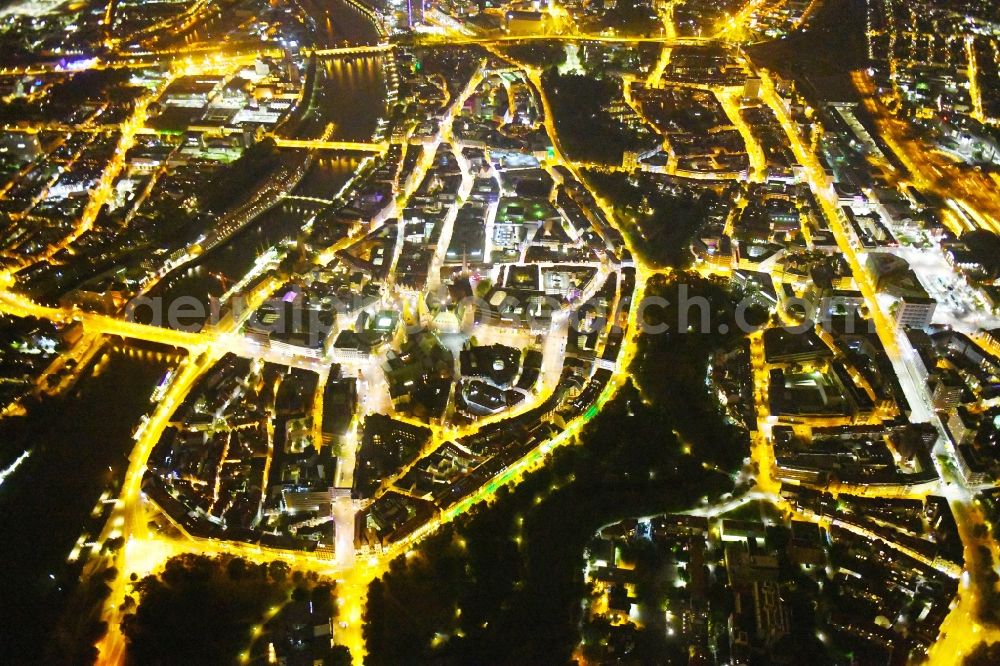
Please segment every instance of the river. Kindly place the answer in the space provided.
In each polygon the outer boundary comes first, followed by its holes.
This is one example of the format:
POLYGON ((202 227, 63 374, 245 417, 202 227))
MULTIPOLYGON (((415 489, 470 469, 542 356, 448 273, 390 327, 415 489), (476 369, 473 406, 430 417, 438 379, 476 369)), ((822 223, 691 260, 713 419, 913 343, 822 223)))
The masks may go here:
POLYGON ((0 439, 8 446, 16 446, 31 453, 0 487, 0 599, 0 643, 3 663, 42 663, 40 654, 67 592, 72 589, 66 559, 82 530, 97 534, 102 523, 89 516, 105 489, 119 483, 133 445, 132 430, 150 407, 149 396, 170 365, 179 359, 178 352, 149 345, 107 344, 86 368, 76 386, 65 396, 45 399, 29 407, 28 416, 0 419, 0 439))
MULTIPOLYGON (((149 295, 167 304, 180 297, 192 297, 202 304, 205 314, 210 313, 209 300, 222 295, 246 274, 258 256, 272 246, 295 238, 300 228, 323 207, 323 203, 292 198, 266 212, 222 245, 197 260, 178 269, 161 280, 149 295)), ((317 69, 315 110, 306 124, 311 127, 325 127, 329 122, 334 124, 333 140, 367 141, 373 138, 386 111, 387 90, 383 67, 383 55, 369 55, 320 59, 317 69)), ((329 199, 338 192, 353 172, 359 161, 358 154, 331 153, 319 155, 292 194, 297 197, 329 199)), ((323 40, 328 44, 377 42, 378 34, 367 19, 343 0, 330 0, 315 8, 321 18, 316 21, 328 31, 323 40)), ((144 308, 136 312, 137 318, 149 317, 144 308)))
MULTIPOLYGON (((70 394, 31 405, 27 416, 0 420, 0 440, 6 448, 31 452, 0 486, 0 630, 0 660, 4 663, 41 663, 43 652, 76 576, 65 562, 81 532, 98 533, 102 522, 90 515, 105 489, 119 484, 133 444, 132 431, 143 415, 152 409, 148 397, 167 369, 176 362, 176 352, 147 345, 111 343, 92 362, 70 394)), ((246 274, 260 252, 277 243, 295 238, 300 228, 323 204, 290 197, 264 214, 219 247, 163 279, 152 294, 166 297, 191 296, 205 303, 246 274)), ((316 113, 336 126, 335 139, 364 140, 371 137, 386 108, 386 89, 379 56, 365 56, 337 62, 325 60, 318 69, 321 104, 316 113)), ((343 0, 319 0, 313 8, 330 15, 320 42, 326 45, 345 43, 374 43, 379 39, 372 23, 343 0)), ((319 155, 293 194, 301 197, 330 198, 344 185, 357 163, 357 155, 319 155)))

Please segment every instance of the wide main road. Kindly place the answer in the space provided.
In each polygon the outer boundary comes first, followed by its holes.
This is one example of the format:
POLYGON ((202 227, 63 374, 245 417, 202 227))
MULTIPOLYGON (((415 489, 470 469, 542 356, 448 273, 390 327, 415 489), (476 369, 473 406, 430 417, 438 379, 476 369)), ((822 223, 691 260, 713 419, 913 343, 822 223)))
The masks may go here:
POLYGON ((208 334, 196 333, 148 325, 104 315, 74 309, 58 308, 40 305, 21 295, 8 291, 0 291, 0 312, 20 317, 32 317, 64 324, 80 322, 87 331, 162 344, 191 350, 204 348, 213 340, 208 334))
POLYGON ((761 71, 762 99, 772 110, 785 131, 796 158, 805 169, 806 179, 829 221, 840 249, 847 258, 856 282, 865 297, 879 336, 912 409, 911 422, 930 422, 940 433, 936 451, 952 457, 951 466, 943 465, 935 455, 935 465, 943 485, 943 494, 948 497, 966 553, 958 604, 953 609, 940 628, 939 642, 946 641, 944 649, 935 645, 931 650, 931 663, 954 663, 954 659, 972 649, 978 641, 998 639, 1000 631, 982 626, 976 620, 976 606, 985 591, 977 587, 985 582, 982 576, 968 575, 983 564, 977 550, 978 546, 985 546, 992 555, 994 568, 999 554, 994 537, 976 535, 976 525, 984 525, 983 516, 974 502, 972 489, 966 487, 962 478, 951 470, 957 469, 953 447, 946 445, 940 420, 932 408, 925 383, 916 374, 911 358, 914 353, 908 340, 898 333, 878 303, 869 277, 851 245, 849 233, 840 219, 834 197, 826 183, 815 155, 806 145, 789 115, 769 75, 761 71))
POLYGON ((894 116, 878 101, 872 81, 863 71, 852 74, 853 83, 862 96, 862 103, 870 114, 882 138, 907 169, 914 185, 919 189, 928 192, 941 198, 960 213, 960 222, 968 220, 977 227, 1000 234, 1000 199, 997 195, 998 182, 986 171, 979 171, 957 164, 938 150, 932 149, 914 136, 912 129, 907 122, 894 116))
MULTIPOLYGON (((99 539, 102 543, 112 537, 123 537, 127 543, 115 556, 115 568, 122 572, 129 570, 135 572, 145 568, 137 565, 137 550, 143 547, 149 536, 147 522, 140 492, 148 458, 174 412, 196 381, 221 356, 216 352, 206 352, 196 358, 187 357, 152 414, 137 433, 137 440, 129 459, 129 465, 119 497, 99 539), (126 558, 130 562, 126 570, 126 558)), ((124 663, 125 644, 120 625, 122 617, 121 607, 130 581, 128 576, 121 574, 115 578, 104 616, 109 630, 99 645, 101 663, 124 663)), ((92 560, 89 565, 97 566, 100 560, 92 560)))
POLYGON ((667 46, 696 46, 714 43, 713 38, 703 37, 682 37, 666 35, 652 36, 613 36, 596 33, 572 33, 566 34, 503 35, 476 37, 464 36, 458 37, 430 36, 420 40, 421 46, 490 45, 504 45, 545 41, 556 41, 571 42, 584 41, 614 44, 640 44, 649 43, 667 46))
POLYGON ((238 332, 243 324, 283 282, 284 276, 277 274, 263 280, 253 289, 241 295, 241 306, 238 313, 230 312, 215 326, 206 328, 199 332, 174 329, 156 325, 140 323, 129 319, 85 311, 75 308, 58 308, 37 304, 25 296, 4 288, 12 282, 9 274, 0 274, 0 313, 21 317, 31 317, 61 324, 80 323, 87 332, 155 343, 183 349, 195 355, 209 349, 238 352, 245 348, 238 332))

